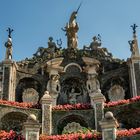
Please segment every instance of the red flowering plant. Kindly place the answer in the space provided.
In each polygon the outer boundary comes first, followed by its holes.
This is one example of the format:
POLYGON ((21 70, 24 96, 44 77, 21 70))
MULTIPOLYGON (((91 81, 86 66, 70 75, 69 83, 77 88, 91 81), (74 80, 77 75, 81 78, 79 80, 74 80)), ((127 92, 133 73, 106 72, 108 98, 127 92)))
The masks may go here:
POLYGON ((117 132, 117 136, 118 138, 123 137, 130 137, 137 134, 140 134, 140 127, 138 128, 134 128, 136 129, 132 128, 128 130, 126 129, 122 130, 118 130, 117 132))
POLYGON ((114 101, 106 103, 105 102, 105 107, 113 107, 119 105, 127 104, 136 102, 140 101, 140 96, 137 96, 130 99, 124 100, 122 100, 114 101))
POLYGON ((82 140, 80 139, 85 140, 101 140, 102 139, 100 134, 99 133, 95 133, 90 132, 86 133, 85 134, 83 133, 76 133, 70 134, 56 135, 49 136, 47 135, 41 135, 39 140, 82 140))
POLYGON ((1 130, 0 133, 0 140, 25 140, 25 138, 22 138, 24 137, 20 134, 17 134, 15 131, 11 130, 9 131, 11 132, 7 132, 3 130, 1 130))
POLYGON ((36 104, 24 102, 21 103, 17 102, 4 100, 0 100, 0 104, 2 104, 12 106, 26 108, 34 108, 38 109, 41 108, 40 104, 36 104))
POLYGON ((92 108, 91 104, 83 104, 80 103, 76 104, 70 104, 62 105, 58 105, 51 108, 54 110, 77 110, 88 109, 92 109, 92 108))

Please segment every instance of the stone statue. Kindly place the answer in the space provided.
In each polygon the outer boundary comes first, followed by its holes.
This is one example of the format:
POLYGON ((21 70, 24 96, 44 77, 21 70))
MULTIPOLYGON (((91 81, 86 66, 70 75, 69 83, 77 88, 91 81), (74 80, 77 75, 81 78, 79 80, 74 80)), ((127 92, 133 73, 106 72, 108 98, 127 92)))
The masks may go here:
POLYGON ((76 104, 77 102, 77 96, 80 96, 81 95, 80 91, 79 93, 75 93, 75 89, 73 88, 72 87, 71 91, 68 96, 68 100, 70 104, 76 104))
POLYGON ((57 75, 52 75, 49 81, 48 80, 47 89, 50 93, 51 94, 54 96, 56 95, 57 96, 60 91, 61 86, 60 85, 60 81, 59 80, 60 76, 56 74, 57 75))
POLYGON ((10 38, 9 37, 6 43, 5 42, 6 52, 5 59, 12 59, 12 39, 10 38))
POLYGON ((130 50, 132 53, 132 55, 135 55, 136 50, 135 41, 133 40, 129 40, 128 42, 130 46, 130 50))
POLYGON ((54 107, 57 103, 57 99, 60 92, 60 88, 61 89, 59 78, 61 77, 57 74, 56 75, 52 75, 50 76, 50 80, 48 82, 47 87, 47 91, 49 91, 50 95, 52 98, 52 104, 54 107))
POLYGON ((68 48, 72 48, 76 49, 78 45, 78 40, 77 33, 79 29, 79 27, 76 21, 77 14, 79 9, 81 5, 80 3, 80 5, 77 10, 77 11, 72 12, 71 17, 70 15, 69 23, 67 23, 64 29, 62 27, 62 30, 66 32, 67 40, 67 42, 68 48))
POLYGON ((6 54, 5 59, 12 59, 12 41, 11 34, 14 30, 10 28, 9 27, 6 31, 8 32, 8 39, 6 43, 5 44, 6 50, 6 54))
POLYGON ((101 44, 101 39, 99 38, 101 38, 99 34, 98 37, 94 36, 93 38, 93 42, 90 43, 89 47, 85 46, 84 47, 84 51, 85 49, 92 50, 97 50, 99 46, 100 48, 101 44))
POLYGON ((49 47, 45 50, 47 53, 49 57, 50 54, 50 57, 55 57, 60 54, 60 50, 62 47, 61 48, 62 42, 61 38, 60 40, 57 40, 57 44, 56 46, 56 43, 54 42, 53 41, 53 37, 49 37, 48 46, 49 47), (58 44, 59 46, 58 48, 57 46, 58 44))
POLYGON ((133 40, 128 41, 128 42, 130 46, 130 51, 132 52, 131 55, 132 56, 139 56, 139 51, 138 46, 136 32, 136 28, 139 27, 135 24, 133 25, 131 25, 133 32, 133 40))
POLYGON ((88 79, 86 83, 88 92, 90 95, 96 93, 99 88, 100 90, 100 84, 97 78, 94 74, 90 74, 92 75, 88 75, 88 79))
POLYGON ((49 37, 48 46, 48 51, 53 53, 54 52, 55 52, 56 47, 57 49, 55 42, 53 42, 53 37, 49 37))

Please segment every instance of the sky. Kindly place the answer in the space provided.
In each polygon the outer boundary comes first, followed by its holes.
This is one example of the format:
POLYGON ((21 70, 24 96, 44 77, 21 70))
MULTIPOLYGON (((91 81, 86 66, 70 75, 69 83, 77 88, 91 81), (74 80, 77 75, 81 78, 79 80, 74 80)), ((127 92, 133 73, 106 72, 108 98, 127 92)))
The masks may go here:
POLYGON ((84 45, 88 46, 91 42, 93 36, 100 34, 102 38, 102 47, 106 47, 110 53, 112 51, 113 56, 121 59, 125 59, 129 58, 131 54, 129 45, 127 40, 132 40, 132 30, 129 26, 135 23, 139 26, 137 29, 138 43, 140 40, 140 0, 4 0, 0 0, 0 61, 4 60, 6 49, 4 45, 7 40, 8 36, 6 29, 10 27, 15 30, 12 34, 13 46, 13 60, 18 61, 25 59, 26 57, 31 58, 39 46, 47 47, 48 38, 51 36, 54 38, 54 41, 61 38, 62 40, 62 47, 66 49, 66 42, 67 42, 65 34, 60 28, 64 27, 69 20, 71 13, 76 10, 81 2, 82 1, 82 4, 77 17, 77 21, 79 25, 78 38, 78 48, 81 49, 84 45))

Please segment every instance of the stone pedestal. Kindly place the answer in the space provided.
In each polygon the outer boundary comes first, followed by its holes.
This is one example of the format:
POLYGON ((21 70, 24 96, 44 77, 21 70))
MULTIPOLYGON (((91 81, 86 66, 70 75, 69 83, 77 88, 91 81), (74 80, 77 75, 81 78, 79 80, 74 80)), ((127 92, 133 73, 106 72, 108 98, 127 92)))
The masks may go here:
POLYGON ((104 96, 99 89, 96 94, 91 98, 93 102, 94 111, 95 117, 95 129, 98 131, 102 130, 101 129, 99 124, 99 120, 100 122, 104 116, 104 104, 105 100, 106 100, 104 96))
POLYGON ((129 69, 130 84, 131 92, 131 97, 139 96, 140 94, 140 90, 139 86, 140 82, 140 56, 138 57, 133 57, 127 60, 127 62, 129 69))
POLYGON ((16 73, 17 67, 16 63, 9 59, 6 59, 2 62, 3 66, 3 73, 2 88, 3 86, 1 96, 3 97, 0 97, 4 100, 15 101, 15 96, 16 80, 16 73))
POLYGON ((25 139, 28 140, 39 140, 39 136, 40 126, 39 122, 37 121, 35 115, 31 114, 28 118, 26 122, 24 123, 23 124, 23 134, 25 139))
POLYGON ((118 123, 116 119, 114 117, 112 112, 108 112, 104 115, 106 116, 101 120, 103 121, 100 121, 100 123, 102 130, 102 139, 105 140, 116 140, 116 128, 118 127, 118 123))
POLYGON ((42 109, 42 134, 44 134, 51 135, 52 131, 52 97, 50 96, 48 91, 45 91, 44 95, 41 99, 42 109))

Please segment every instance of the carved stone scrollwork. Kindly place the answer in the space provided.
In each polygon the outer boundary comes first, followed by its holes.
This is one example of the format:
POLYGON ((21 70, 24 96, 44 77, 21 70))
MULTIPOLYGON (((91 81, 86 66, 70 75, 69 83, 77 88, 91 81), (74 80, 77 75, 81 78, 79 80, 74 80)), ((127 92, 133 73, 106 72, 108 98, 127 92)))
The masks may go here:
POLYGON ((118 85, 114 85, 109 89, 108 94, 108 96, 110 100, 111 101, 115 101, 124 99, 125 93, 125 91, 122 86, 118 85))
POLYGON ((35 89, 31 88, 28 88, 24 90, 22 97, 23 102, 28 102, 37 103, 39 98, 39 94, 35 89))

